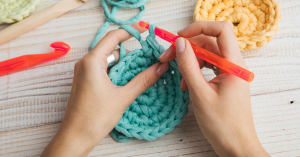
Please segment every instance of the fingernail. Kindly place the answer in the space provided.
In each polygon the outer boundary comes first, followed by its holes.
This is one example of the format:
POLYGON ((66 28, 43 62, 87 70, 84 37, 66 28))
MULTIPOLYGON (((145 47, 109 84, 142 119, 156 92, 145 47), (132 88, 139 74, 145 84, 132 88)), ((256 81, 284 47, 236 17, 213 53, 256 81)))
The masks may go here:
POLYGON ((166 56, 164 55, 166 54, 171 50, 169 49, 165 50, 160 56, 159 59, 164 57, 162 56, 166 56))
POLYGON ((185 51, 185 39, 180 37, 180 38, 177 39, 175 45, 176 43, 176 53, 177 57, 183 52, 185 51))
POLYGON ((169 64, 167 63, 163 63, 165 64, 162 64, 158 67, 156 73, 157 71, 158 76, 162 76, 169 68, 169 64))

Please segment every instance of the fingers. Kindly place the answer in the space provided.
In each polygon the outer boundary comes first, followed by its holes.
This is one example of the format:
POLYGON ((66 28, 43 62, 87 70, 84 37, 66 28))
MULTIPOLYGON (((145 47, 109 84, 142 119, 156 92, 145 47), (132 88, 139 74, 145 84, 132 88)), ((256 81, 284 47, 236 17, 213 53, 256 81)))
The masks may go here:
POLYGON ((187 91, 188 89, 187 85, 183 77, 181 80, 181 82, 180 87, 182 91, 187 91))
MULTIPOLYGON (((127 40, 132 37, 128 32, 122 29, 116 29, 118 30, 114 30, 107 33, 98 43, 86 56, 88 58, 90 58, 99 64, 96 65, 99 66, 102 70, 103 68, 106 74, 107 68, 107 58, 115 49, 118 44, 127 40)), ((141 33, 145 32, 147 29, 139 27, 139 25, 137 24, 130 25, 138 30, 141 33)))
POLYGON ((156 63, 139 74, 132 79, 128 84, 123 87, 124 92, 129 93, 130 93, 130 97, 129 99, 133 101, 135 99, 141 94, 147 90, 157 82, 160 78, 169 68, 169 64, 167 63, 162 64, 160 63, 156 63))
MULTIPOLYGON (((191 46, 188 40, 187 40, 183 38, 178 38, 176 41, 176 48, 177 62, 179 70, 183 76, 184 79, 187 85, 189 90, 194 90, 199 91, 199 89, 209 89, 209 86, 204 77, 200 69, 197 59, 191 46)), ((206 90, 200 90, 200 92, 203 91, 203 92, 206 90)))
MULTIPOLYGON (((195 44, 215 54, 222 57, 222 54, 220 52, 215 38, 203 35, 199 35, 201 36, 196 36, 188 39, 191 41, 195 44)), ((197 57, 197 59, 199 63, 201 70, 204 67, 209 68, 211 69, 213 65, 210 63, 205 61, 200 58, 197 57)))
POLYGON ((184 29, 178 32, 179 36, 186 37, 184 38, 189 38, 202 34, 209 36, 217 37, 217 40, 218 46, 223 57, 233 62, 242 66, 245 66, 242 56, 240 52, 238 44, 235 36, 233 32, 232 25, 228 22, 227 21, 217 22, 200 21, 194 23, 190 25, 184 29))
MULTIPOLYGON (((220 52, 215 38, 203 35, 199 35, 201 36, 196 36, 191 38, 187 38, 195 44, 211 52, 220 56, 222 56, 220 52)), ((173 46, 172 46, 164 52, 159 58, 160 62, 164 63, 169 62, 174 59, 176 58, 176 48, 173 46)), ((199 58, 197 58, 198 61, 201 69, 204 67, 210 68, 211 69, 213 65, 199 58)))
MULTIPOLYGON (((111 52, 115 49, 118 44, 127 40, 132 37, 126 30, 122 29, 119 29, 108 32, 103 38, 102 38, 90 53, 90 54, 95 56, 96 57, 103 55, 107 56, 111 54, 111 52)), ((130 25, 139 31, 141 33, 145 32, 147 30, 146 28, 142 28, 136 23, 132 25, 130 25)))
MULTIPOLYGON (((112 53, 114 56, 117 64, 119 62, 120 58, 120 49, 117 49, 113 51, 112 53)), ((109 68, 104 68, 107 73, 109 73, 111 68, 112 67, 107 67, 109 68)), ((131 51, 128 50, 126 50, 126 54, 127 54, 131 51)), ((102 64, 102 66, 105 66, 107 64, 102 64)))
POLYGON ((175 59, 176 57, 176 49, 172 44, 168 49, 163 52, 159 58, 159 61, 162 63, 166 63, 171 61, 175 59))
MULTIPOLYGON (((116 63, 118 63, 120 58, 120 49, 115 49, 117 50, 113 50, 112 53, 114 56, 116 60, 116 63)), ((127 54, 131 51, 128 50, 126 50, 126 54, 127 54)))

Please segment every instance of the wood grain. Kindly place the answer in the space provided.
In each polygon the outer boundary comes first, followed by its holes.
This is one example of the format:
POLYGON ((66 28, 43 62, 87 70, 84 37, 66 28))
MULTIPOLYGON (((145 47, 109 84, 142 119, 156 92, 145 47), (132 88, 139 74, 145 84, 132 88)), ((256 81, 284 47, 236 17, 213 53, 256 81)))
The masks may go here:
MULTIPOLYGON (((27 54, 36 54, 50 52, 49 44, 56 41, 62 41, 67 43, 73 48, 66 56, 16 73, 0 77, 0 133, 0 156, 38 156, 57 131, 64 114, 72 84, 74 64, 87 53, 90 44, 101 26, 105 21, 100 0, 91 0, 85 4, 56 19, 21 36, 12 41, 0 46, 0 61, 27 54)), ((300 99, 300 25, 300 0, 278 0, 281 6, 283 16, 279 30, 272 41, 260 49, 241 52, 250 70, 256 74, 255 78, 251 85, 251 96, 255 125, 260 139, 266 149, 273 156, 295 156, 300 154, 300 109, 299 105, 300 99), (291 105, 290 101, 295 101, 291 105)), ((116 143, 109 135, 91 152, 90 156, 213 156, 217 156, 199 130, 191 110, 189 115, 185 117, 184 122, 173 131, 157 141, 149 142, 134 140, 127 143, 116 143)), ((174 33, 193 22, 192 19, 193 11, 196 0, 154 0, 146 4, 147 10, 142 20, 157 24, 161 27, 174 33)), ((138 13, 139 9, 121 9, 117 17, 124 20, 134 16, 138 13)), ((58 0, 44 0, 34 13, 44 9, 60 1, 58 0)), ((124 43, 127 49, 132 50, 140 47, 137 41, 131 39, 124 43)), ((208 81, 214 77, 212 70, 204 69, 203 74, 208 81)), ((118 25, 111 25, 108 30, 118 29, 118 25)), ((168 43, 158 39, 167 49, 168 43)), ((9 25, 0 25, 1 30, 9 25)), ((147 32, 141 36, 146 37, 147 32)))
MULTIPOLYGON (((294 156, 299 155, 300 151, 299 143, 300 141, 300 117, 299 113, 300 107, 300 89, 283 92, 279 92, 252 96, 251 99, 253 106, 254 119, 256 127, 257 133, 265 149, 274 156, 294 156), (290 104, 290 100, 294 99, 295 103, 290 104)), ((142 140, 135 140, 125 143, 118 143, 108 136, 90 153, 90 156, 178 156, 182 155, 193 156, 216 156, 212 148, 200 131, 194 116, 194 115, 191 105, 189 114, 185 117, 183 123, 165 136, 153 142, 149 142, 142 140)), ((0 139, 0 155, 13 156, 30 156, 39 155, 58 130, 60 124, 53 124, 40 127, 2 133, 0 139)))

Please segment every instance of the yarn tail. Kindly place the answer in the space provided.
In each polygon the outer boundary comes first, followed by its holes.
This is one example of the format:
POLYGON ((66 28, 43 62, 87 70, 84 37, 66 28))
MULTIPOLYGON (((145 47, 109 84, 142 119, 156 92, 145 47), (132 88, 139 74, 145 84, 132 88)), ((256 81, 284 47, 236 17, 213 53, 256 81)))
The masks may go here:
POLYGON ((90 47, 90 50, 92 50, 99 41, 105 32, 108 28, 111 22, 120 25, 125 25, 123 24, 129 25, 127 24, 132 24, 140 20, 143 15, 145 11, 145 6, 143 5, 149 1, 150 0, 133 0, 129 1, 133 4, 126 4, 126 1, 123 0, 119 1, 112 1, 102 0, 102 5, 104 12, 105 17, 107 21, 105 23, 100 29, 97 34, 90 47), (115 18, 116 15, 119 9, 119 7, 132 8, 140 8, 141 12, 136 16, 126 21, 119 20, 115 18), (107 5, 106 2, 111 3, 113 6, 111 11, 110 13, 107 5))
POLYGON ((104 33, 108 28, 110 24, 110 22, 106 21, 105 23, 100 29, 97 34, 95 38, 92 42, 91 47, 90 45, 90 50, 92 50, 99 41, 103 35, 104 33))
POLYGON ((117 129, 113 129, 110 133, 113 138, 118 142, 124 143, 122 142, 127 142, 133 139, 133 137, 128 137, 117 131, 115 130, 117 129))

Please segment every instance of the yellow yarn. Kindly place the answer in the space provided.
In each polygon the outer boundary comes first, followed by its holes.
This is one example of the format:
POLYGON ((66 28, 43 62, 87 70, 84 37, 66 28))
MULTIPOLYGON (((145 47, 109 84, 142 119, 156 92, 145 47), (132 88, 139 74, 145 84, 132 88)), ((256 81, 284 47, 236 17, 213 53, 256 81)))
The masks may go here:
POLYGON ((5 23, 14 23, 14 22, 23 20, 25 17, 29 16, 30 13, 34 11, 36 7, 40 4, 40 0, 0 0, 0 24, 5 23))
POLYGON ((261 47, 267 43, 272 40, 274 35, 277 31, 279 27, 278 23, 280 22, 281 18, 281 11, 279 3, 275 0, 198 0, 198 1, 195 7, 194 16, 194 21, 228 21, 232 24, 235 36, 236 36, 241 51, 254 49, 261 47))

